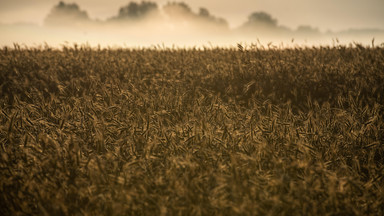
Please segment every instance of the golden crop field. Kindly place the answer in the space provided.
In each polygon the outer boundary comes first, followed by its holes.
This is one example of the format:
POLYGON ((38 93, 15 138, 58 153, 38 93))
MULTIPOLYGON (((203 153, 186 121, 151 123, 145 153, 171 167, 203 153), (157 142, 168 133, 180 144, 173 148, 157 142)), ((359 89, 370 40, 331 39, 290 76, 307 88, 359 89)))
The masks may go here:
POLYGON ((94 49, 84 46, 63 47, 63 49, 6 47, 0 49, 0 215, 384 215, 384 47, 367 47, 358 45, 348 46, 274 49, 253 48, 167 49, 94 49))

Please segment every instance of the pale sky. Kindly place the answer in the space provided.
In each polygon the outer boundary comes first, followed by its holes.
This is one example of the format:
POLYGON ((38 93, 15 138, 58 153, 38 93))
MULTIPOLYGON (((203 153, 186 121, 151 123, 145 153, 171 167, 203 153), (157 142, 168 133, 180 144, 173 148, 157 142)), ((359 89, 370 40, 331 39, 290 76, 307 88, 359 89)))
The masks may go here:
MULTIPOLYGON (((200 7, 205 7, 214 15, 224 18, 228 21, 231 27, 236 27, 242 24, 247 18, 249 14, 255 11, 264 11, 270 14, 277 19, 279 24, 294 29, 301 25, 310 25, 318 28, 323 31, 330 30, 343 30, 351 28, 379 28, 384 29, 384 0, 208 0, 184 0, 195 12, 200 7)), ((0 0, 0 23, 7 23, 24 22, 41 24, 44 18, 49 12, 51 8, 59 2, 58 0, 0 0)), ((76 2, 82 10, 86 10, 92 18, 104 19, 116 15, 120 7, 129 4, 130 0, 70 0, 64 2, 69 3, 76 2)), ((161 6, 169 0, 152 0, 152 2, 156 2, 161 6)))

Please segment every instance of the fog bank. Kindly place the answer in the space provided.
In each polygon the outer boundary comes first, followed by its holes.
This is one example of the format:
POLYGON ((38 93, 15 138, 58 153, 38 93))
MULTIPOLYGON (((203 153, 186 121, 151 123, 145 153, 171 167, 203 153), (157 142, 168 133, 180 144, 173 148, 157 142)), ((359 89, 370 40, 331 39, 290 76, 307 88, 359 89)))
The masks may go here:
POLYGON ((155 2, 131 2, 121 7, 116 15, 103 20, 91 19, 86 10, 73 3, 60 2, 52 8, 44 20, 43 25, 29 24, 0 24, 1 35, 0 46, 11 46, 15 43, 27 46, 37 46, 47 44, 54 47, 76 44, 86 44, 93 47, 99 46, 104 47, 173 47, 198 47, 223 46, 227 47, 234 46, 239 43, 246 44, 257 44, 261 46, 279 47, 348 44, 353 42, 371 45, 373 38, 376 45, 384 44, 384 31, 379 29, 348 29, 337 32, 321 32, 318 28, 307 25, 300 26, 295 30, 279 24, 278 20, 268 13, 261 11, 257 11, 250 14, 242 25, 230 28, 225 18, 214 16, 207 8, 201 8, 197 11, 193 11, 188 5, 182 2, 172 2, 160 7, 155 2))

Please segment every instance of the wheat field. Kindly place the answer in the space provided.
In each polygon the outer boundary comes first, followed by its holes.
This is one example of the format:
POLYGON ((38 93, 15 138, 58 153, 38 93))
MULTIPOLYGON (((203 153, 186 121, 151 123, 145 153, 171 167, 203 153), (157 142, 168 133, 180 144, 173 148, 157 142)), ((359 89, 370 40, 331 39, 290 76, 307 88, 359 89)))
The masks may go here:
POLYGON ((0 49, 0 177, 0 215, 384 215, 384 47, 349 46, 298 47, 284 49, 255 47, 188 49, 106 49, 83 46, 52 48, 4 47, 0 49))

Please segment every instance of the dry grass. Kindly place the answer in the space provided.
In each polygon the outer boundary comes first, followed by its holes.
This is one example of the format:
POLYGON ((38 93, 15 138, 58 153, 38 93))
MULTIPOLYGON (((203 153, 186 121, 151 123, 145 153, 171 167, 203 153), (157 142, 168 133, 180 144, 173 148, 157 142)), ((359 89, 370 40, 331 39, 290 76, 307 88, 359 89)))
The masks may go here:
POLYGON ((96 50, 85 47, 64 47, 63 50, 23 48, 0 49, 0 140, 1 144, 0 173, 0 215, 257 215, 384 215, 384 98, 384 49, 361 47, 330 47, 274 50, 252 49, 166 50, 96 50))

